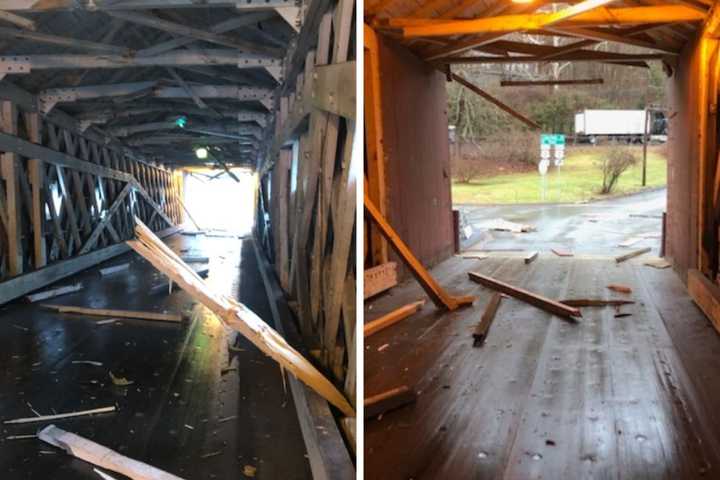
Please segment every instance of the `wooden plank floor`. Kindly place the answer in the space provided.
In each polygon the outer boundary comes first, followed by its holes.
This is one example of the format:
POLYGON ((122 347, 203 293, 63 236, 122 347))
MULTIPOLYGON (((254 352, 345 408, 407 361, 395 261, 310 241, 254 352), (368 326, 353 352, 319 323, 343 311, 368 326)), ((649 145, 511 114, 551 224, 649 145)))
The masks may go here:
MULTIPOLYGON (((483 260, 448 259, 432 271, 452 293, 479 295, 472 309, 440 314, 429 301, 419 313, 367 339, 365 351, 365 397, 402 384, 412 386, 419 392, 417 403, 366 422, 365 467, 367 478, 580 479, 661 479, 720 478, 720 357, 720 337, 689 298, 681 282, 671 270, 657 270, 632 262, 616 265, 612 259, 552 258, 546 255, 527 266, 518 258, 491 258, 483 260), (472 333, 492 292, 467 280, 467 270, 475 270, 553 298, 623 298, 605 288, 608 283, 631 285, 636 304, 621 308, 632 316, 615 318, 615 308, 583 308, 583 318, 574 325, 514 299, 503 299, 484 347, 472 348, 472 333)), ((411 280, 365 304, 366 321, 423 296, 423 291, 411 280)))
MULTIPOLYGON (((234 351, 229 351, 226 333, 218 321, 203 310, 183 325, 123 319, 119 325, 94 325, 101 317, 87 317, 43 311, 37 305, 13 304, 0 308, 0 420, 34 416, 28 404, 44 415, 117 404, 118 413, 56 421, 58 426, 187 479, 240 478, 246 465, 257 468, 255 478, 311 479, 306 452, 291 394, 285 391, 278 366, 243 337, 237 338, 234 351), (110 381, 108 371, 136 382, 128 387, 114 387, 110 381), (103 367, 71 363, 76 360, 102 361, 103 367)), ((102 278, 95 268, 58 283, 63 285, 82 281, 86 288, 81 292, 53 299, 53 303, 99 307, 177 312, 193 310, 194 301, 182 291, 151 295, 148 288, 165 280, 151 265, 135 254, 126 254, 99 266, 103 267, 130 262, 129 271, 102 278)), ((175 236, 169 242, 173 250, 188 249, 187 256, 210 256, 210 282, 216 290, 233 295, 271 323, 271 315, 251 242, 232 238, 175 236)), ((34 434, 42 424, 0 425, 0 477, 4 480, 27 479, 98 479, 90 465, 62 453, 38 440, 6 440, 9 435, 34 434)))

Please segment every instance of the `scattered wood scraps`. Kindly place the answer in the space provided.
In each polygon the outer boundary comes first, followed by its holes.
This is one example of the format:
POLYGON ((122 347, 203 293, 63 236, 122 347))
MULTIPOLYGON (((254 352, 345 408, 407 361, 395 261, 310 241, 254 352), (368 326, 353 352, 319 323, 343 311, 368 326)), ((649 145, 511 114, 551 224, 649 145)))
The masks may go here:
POLYGON ((142 462, 132 459, 106 447, 78 435, 63 430, 53 425, 50 425, 38 432, 38 437, 44 442, 66 451, 70 455, 102 468, 124 475, 134 480, 182 480, 181 478, 142 462))
POLYGON ((634 304, 635 302, 631 300, 615 299, 603 300, 605 299, 566 299, 559 302, 569 306, 576 307, 593 307, 612 306, 616 306, 634 304))
POLYGON ((42 307, 62 313, 79 314, 83 315, 98 316, 117 317, 155 321, 182 322, 182 316, 178 314, 160 313, 141 311, 90 308, 75 306, 70 306, 50 304, 41 304, 42 307))
POLYGON ((364 325, 364 337, 366 338, 408 317, 422 308, 425 303, 424 299, 403 306, 388 313, 376 319, 371 321, 364 325))
POLYGON ((487 254, 483 254, 478 252, 465 252, 463 253, 462 254, 462 258, 465 259, 470 259, 481 260, 485 259, 489 257, 487 254))
POLYGON ((627 294, 631 294, 633 290, 632 289, 631 287, 625 285, 619 284, 610 284, 605 287, 611 290, 620 293, 627 294))
POLYGON ((76 292, 84 288, 81 282, 76 284, 60 287, 32 294, 25 296, 26 300, 32 303, 45 300, 51 298, 76 292))
POLYGON ((417 398, 417 394, 407 386, 403 385, 364 399, 365 419, 373 418, 387 412, 415 402, 417 398))
POLYGON ((552 248, 551 251, 556 255, 562 257, 571 257, 575 254, 571 251, 562 247, 558 247, 556 248, 552 248))
POLYGON ((621 263, 628 260, 644 254, 649 252, 653 249, 651 247, 647 247, 641 249, 635 250, 623 255, 615 257, 616 263, 621 263))
POLYGON ((109 373, 112 383, 116 386, 123 386, 121 387, 128 386, 134 384, 134 381, 128 380, 127 378, 114 375, 111 370, 109 373))
POLYGON ((537 259, 539 255, 539 251, 531 251, 533 252, 528 252, 524 257, 524 262, 525 264, 529 264, 533 262, 537 259))
POLYGON ((4 424, 18 424, 42 422, 74 417, 107 413, 116 411, 116 406, 109 406, 88 410, 80 411, 51 415, 44 415, 3 421, 4 424))
POLYGON ((485 225, 488 230, 501 231, 508 231, 514 233, 525 233, 537 231, 535 227, 531 225, 517 223, 509 221, 502 219, 496 219, 485 225))
POLYGON ((103 268, 99 270, 101 275, 102 276, 106 276, 111 275, 128 270, 129 268, 129 263, 125 263, 120 265, 103 268))
POLYGON ((621 247, 626 248, 631 246, 643 240, 643 238, 639 237, 631 237, 619 243, 618 246, 621 247))
POLYGON ((663 269, 671 267, 671 263, 663 258, 657 257, 655 258, 651 258, 643 262, 644 265, 652 267, 658 269, 663 269))
POLYGON ((494 293, 491 298, 473 334, 474 341, 473 342, 473 347, 481 347, 484 343, 501 301, 503 295, 499 293, 494 293))
POLYGON ((491 277, 474 272, 468 272, 469 278, 474 281, 492 289, 523 301, 547 312, 575 322, 577 317, 581 317, 582 315, 579 309, 569 306, 548 298, 497 280, 491 277))

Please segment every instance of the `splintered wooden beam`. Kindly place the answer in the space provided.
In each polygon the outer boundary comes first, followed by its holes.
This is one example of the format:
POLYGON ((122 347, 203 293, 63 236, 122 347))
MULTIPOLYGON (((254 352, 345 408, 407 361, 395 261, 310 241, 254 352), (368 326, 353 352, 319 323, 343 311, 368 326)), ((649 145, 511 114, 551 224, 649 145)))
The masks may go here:
POLYGON ((0 20, 7 22, 28 30, 33 30, 33 31, 37 29, 35 22, 32 20, 10 12, 0 10, 0 20))
POLYGON ((451 311, 466 305, 472 304, 475 298, 472 296, 452 296, 445 291, 435 280, 414 255, 407 245, 404 243, 397 233, 383 216, 369 197, 366 184, 366 189, 364 193, 364 206, 372 221, 377 225, 379 230, 410 270, 413 275, 417 280, 436 306, 446 308, 451 311))
POLYGON ((160 313, 141 311, 135 311, 111 309, 102 309, 50 304, 42 304, 41 307, 56 311, 60 313, 65 313, 85 315, 96 316, 117 317, 157 321, 179 322, 183 321, 181 315, 160 313))
POLYGON ((133 480, 183 480, 181 478, 149 465, 122 455, 117 452, 85 438, 63 430, 53 425, 50 425, 38 432, 38 438, 47 443, 65 451, 70 455, 99 467, 119 473, 133 480))
POLYGON ((543 310, 554 315, 575 321, 576 317, 581 317, 582 315, 579 309, 575 308, 515 286, 502 282, 491 277, 474 272, 468 272, 469 278, 474 281, 486 287, 516 298, 543 310))
POLYGON ((408 317, 419 310, 425 304, 425 300, 421 300, 403 306, 389 313, 369 322, 364 325, 364 337, 366 338, 408 317))
POLYGON ((77 284, 69 285, 28 295, 26 297, 27 300, 32 303, 79 291, 83 288, 82 282, 77 284))
POLYGON ((498 293, 494 293, 489 302, 478 325, 473 333, 474 342, 473 343, 473 347, 478 347, 482 346, 486 338, 491 325, 494 319, 502 298, 502 294, 498 293))
POLYGON ((127 242, 130 247, 178 285, 192 297, 210 309, 223 323, 244 336, 263 352, 277 362, 282 369, 286 369, 335 406, 346 416, 355 417, 354 409, 343 395, 329 380, 298 352, 279 334, 246 306, 230 297, 214 292, 197 274, 191 267, 182 261, 180 257, 166 245, 139 219, 135 217, 135 233, 138 239, 127 242))
MULTIPOLYGON (((511 15, 465 20, 430 20, 420 21, 416 19, 409 25, 401 27, 403 38, 467 35, 491 33, 507 33, 530 30, 540 30, 549 26, 556 25, 565 27, 586 26, 680 23, 702 21, 706 15, 694 9, 681 5, 665 5, 661 6, 637 7, 606 9, 595 9, 561 19, 562 11, 553 13, 542 13, 519 15, 511 15)), ((404 19, 393 19, 389 25, 394 27, 401 26, 404 19)), ((590 2, 580 2, 579 6, 590 2)))
POLYGON ((462 77, 456 74, 452 74, 452 78, 459 83, 493 104, 520 121, 530 128, 540 130, 541 126, 535 122, 529 119, 512 108, 489 94, 475 85, 471 83, 462 77))
POLYGON ((417 396, 415 392, 407 386, 403 385, 364 399, 365 419, 372 418, 387 412, 391 410, 396 409, 416 401, 417 396))
POLYGON ((516 81, 503 80, 499 83, 503 87, 539 86, 562 85, 590 85, 603 84, 604 80, 600 77, 595 79, 586 79, 564 80, 538 80, 516 81))

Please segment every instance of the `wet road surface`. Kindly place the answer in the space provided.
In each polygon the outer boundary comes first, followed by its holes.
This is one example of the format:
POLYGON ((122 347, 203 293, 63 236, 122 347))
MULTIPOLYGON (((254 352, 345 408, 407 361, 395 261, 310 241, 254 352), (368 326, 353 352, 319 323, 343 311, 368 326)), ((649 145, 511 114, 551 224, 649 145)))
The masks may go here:
POLYGON ((656 255, 659 249, 662 224, 662 216, 666 203, 666 188, 650 192, 609 200, 588 203, 566 204, 530 204, 490 206, 462 205, 454 206, 461 211, 461 228, 469 224, 473 229, 473 235, 462 242, 463 250, 508 250, 513 249, 546 251, 558 247, 564 247, 576 253, 603 255, 611 255, 631 249, 651 247, 656 255), (492 223, 500 219, 533 226, 537 231, 525 233, 488 230, 492 223), (632 239, 638 240, 624 247, 618 245, 632 239))

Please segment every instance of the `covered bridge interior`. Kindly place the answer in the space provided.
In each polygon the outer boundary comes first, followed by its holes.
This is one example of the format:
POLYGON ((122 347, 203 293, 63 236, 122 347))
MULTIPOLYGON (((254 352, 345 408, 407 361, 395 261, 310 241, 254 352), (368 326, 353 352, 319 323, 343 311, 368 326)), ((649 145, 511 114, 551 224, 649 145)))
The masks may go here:
POLYGON ((720 383, 710 373, 720 366, 718 250, 720 164, 718 160, 718 11, 711 0, 565 2, 490 0, 439 0, 435 1, 367 0, 365 7, 365 286, 365 468, 368 475, 390 478, 691 478, 716 475, 720 464, 720 422, 715 405, 720 395, 720 383), (529 260, 506 254, 473 259, 455 255, 457 236, 453 223, 446 92, 446 82, 458 82, 529 126, 535 123, 510 99, 495 98, 453 70, 456 65, 603 61, 628 68, 645 68, 648 62, 663 62, 669 100, 669 150, 666 222, 661 253, 673 268, 658 270, 645 266, 642 259, 618 261, 612 256, 562 258, 545 251, 529 260), (568 311, 569 299, 592 299, 605 305, 568 311), (630 287, 631 294, 619 294, 606 288, 613 283, 630 287))
POLYGON ((73 454, 48 444, 49 424, 181 478, 354 478, 354 297, 354 177, 350 174, 355 112, 354 1, 206 0, 137 1, 133 0, 57 1, 13 0, 0 2, 0 420, 0 470, 3 478, 99 478, 95 466, 130 476, 125 458, 73 454))

